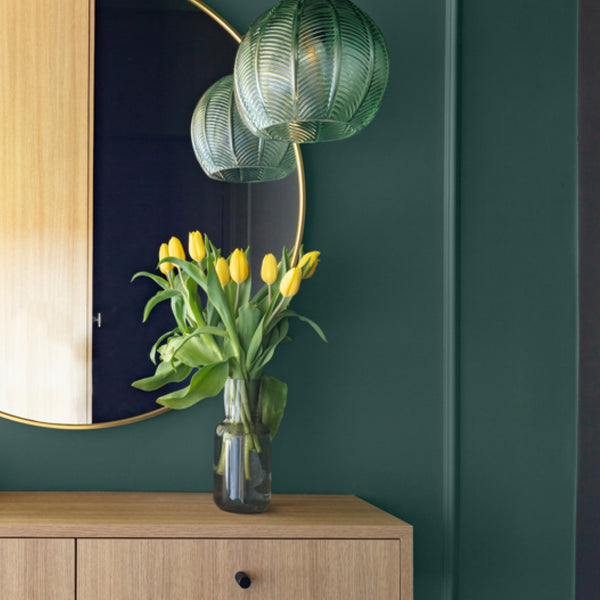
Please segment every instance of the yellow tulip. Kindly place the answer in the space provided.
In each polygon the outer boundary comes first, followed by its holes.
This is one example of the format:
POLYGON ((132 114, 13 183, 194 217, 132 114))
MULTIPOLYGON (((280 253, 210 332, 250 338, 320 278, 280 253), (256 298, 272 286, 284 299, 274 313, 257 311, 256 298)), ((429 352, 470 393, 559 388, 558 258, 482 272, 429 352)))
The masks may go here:
POLYGON ((302 269, 303 273, 303 278, 310 278, 314 273, 316 269, 319 259, 320 251, 311 251, 311 252, 304 254, 299 263, 298 267, 302 269))
POLYGON ((302 278, 302 270, 298 267, 294 267, 289 270, 284 276, 281 281, 280 286, 280 290, 281 294, 285 297, 292 297, 298 292, 302 278))
MULTIPOLYGON (((174 264, 169 262, 160 263, 159 267, 160 271, 164 274, 166 274, 174 269, 174 264)), ((163 243, 160 247, 159 252, 159 260, 161 260, 169 256, 170 256, 167 243, 163 243)))
POLYGON ((190 257, 195 261, 199 261, 206 257, 206 250, 202 234, 199 231, 189 232, 188 243, 188 249, 190 257))
POLYGON ((181 242, 178 238, 173 236, 169 239, 168 248, 169 256, 183 260, 185 260, 185 253, 181 242))
POLYGON ((273 284, 277 279, 278 276, 277 261, 273 254, 267 254, 264 258, 262 263, 261 270, 261 277, 263 281, 269 285, 273 284))
POLYGON ((229 283, 230 279, 229 267, 226 259, 220 256, 216 262, 217 263, 213 263, 220 283, 223 288, 229 283))
POLYGON ((231 278, 234 281, 239 284, 247 280, 249 275, 249 267, 244 252, 240 249, 235 249, 230 258, 230 262, 229 266, 231 278))

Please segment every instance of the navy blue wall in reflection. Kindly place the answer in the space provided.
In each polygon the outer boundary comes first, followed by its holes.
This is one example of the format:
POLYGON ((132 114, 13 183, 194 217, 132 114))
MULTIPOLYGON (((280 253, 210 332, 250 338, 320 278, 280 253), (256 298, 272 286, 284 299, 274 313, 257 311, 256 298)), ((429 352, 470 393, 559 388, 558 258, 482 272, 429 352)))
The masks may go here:
POLYGON ((229 205, 231 194, 229 186, 208 179, 197 164, 190 142, 189 131, 191 116, 199 97, 214 81, 231 72, 237 44, 219 25, 201 11, 190 11, 186 2, 181 0, 182 10, 170 10, 110 7, 107 2, 97 1, 96 30, 94 167, 94 313, 102 314, 102 326, 93 331, 93 421, 98 422, 125 418, 158 408, 154 401, 156 396, 131 388, 131 382, 154 372, 147 353, 158 336, 175 327, 167 304, 157 308, 145 325, 141 322, 144 303, 159 288, 149 280, 129 281, 137 270, 155 271, 159 245, 175 234, 186 244, 188 231, 198 229, 206 233, 219 245, 229 248, 229 205))

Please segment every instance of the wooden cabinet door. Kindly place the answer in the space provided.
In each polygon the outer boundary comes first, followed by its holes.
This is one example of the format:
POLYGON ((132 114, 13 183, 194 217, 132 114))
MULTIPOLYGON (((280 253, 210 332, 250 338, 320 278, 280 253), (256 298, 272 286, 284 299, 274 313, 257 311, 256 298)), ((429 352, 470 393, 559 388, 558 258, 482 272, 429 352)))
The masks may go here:
POLYGON ((75 600, 75 541, 71 539, 5 539, 0 539, 0 597, 12 600, 75 600))
POLYGON ((352 600, 398 600, 400 596, 400 542, 396 540, 136 540, 127 539, 102 540, 78 540, 78 600, 195 600, 352 600), (238 571, 245 572, 251 579, 250 588, 242 589, 234 579, 238 571))
POLYGON ((91 319, 89 234, 90 230, 92 63, 93 0, 4 0, 0 8, 0 257, 0 282, 0 411, 34 420, 63 423, 89 423, 88 413, 91 319))

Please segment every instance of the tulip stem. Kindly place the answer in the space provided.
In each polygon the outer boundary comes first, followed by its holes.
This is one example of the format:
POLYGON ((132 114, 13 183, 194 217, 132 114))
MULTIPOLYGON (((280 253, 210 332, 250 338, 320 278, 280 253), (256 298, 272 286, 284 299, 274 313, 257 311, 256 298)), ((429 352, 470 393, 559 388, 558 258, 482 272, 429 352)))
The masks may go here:
POLYGON ((238 307, 240 292, 240 283, 237 283, 236 281, 236 294, 234 306, 234 317, 235 315, 238 307))
POLYGON ((281 308, 286 299, 286 297, 282 297, 281 301, 280 302, 273 311, 266 322, 264 326, 265 330, 273 318, 276 314, 281 308))
MULTIPOLYGON (((250 438, 250 442, 249 449, 255 449, 259 454, 261 451, 261 447, 256 434, 250 411, 247 389, 247 382, 245 379, 241 391, 241 401, 240 414, 245 432, 250 438)), ((246 478, 249 478, 249 468, 246 472, 246 478)))
POLYGON ((187 288, 186 283, 181 269, 178 265, 177 268, 181 282, 183 291, 183 294, 187 299, 189 303, 189 292, 187 288))
MULTIPOLYGON (((184 298, 188 305, 190 304, 190 294, 188 289, 187 288, 186 283, 181 269, 178 265, 177 268, 181 282, 183 291, 183 294, 184 298)), ((186 317, 184 314, 184 324, 186 320, 186 317)), ((188 320, 190 320, 189 318, 188 316, 188 320)))
POLYGON ((244 444, 244 465, 245 477, 246 481, 251 481, 252 477, 250 465, 250 453, 251 449, 249 444, 244 444))
POLYGON ((221 451, 217 465, 215 466, 215 470, 218 475, 224 475, 225 466, 226 450, 226 445, 230 443, 230 437, 228 434, 224 434, 221 444, 221 451))
POLYGON ((268 305, 270 305, 272 301, 272 285, 270 284, 268 284, 268 305))

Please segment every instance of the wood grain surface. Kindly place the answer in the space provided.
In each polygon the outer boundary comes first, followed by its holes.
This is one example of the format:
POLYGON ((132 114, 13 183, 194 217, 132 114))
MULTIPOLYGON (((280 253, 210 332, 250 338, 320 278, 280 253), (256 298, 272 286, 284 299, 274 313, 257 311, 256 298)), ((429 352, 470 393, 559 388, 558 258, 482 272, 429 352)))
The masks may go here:
POLYGON ((245 598, 278 599, 413 600, 413 565, 412 526, 354 496, 338 495, 274 495, 269 511, 254 515, 227 513, 217 508, 210 494, 90 492, 0 492, 0 539, 20 544, 22 540, 10 538, 71 538, 52 540, 77 545, 77 592, 79 600, 94 600, 102 598, 137 600, 204 598, 210 600, 245 598), (242 590, 233 579, 237 571, 247 571, 253 582, 249 590, 242 590))
POLYGON ((158 537, 279 538, 283 537, 306 538, 397 538, 412 535, 412 526, 354 496, 338 495, 274 495, 271 506, 267 512, 254 515, 228 513, 217 508, 210 494, 174 493, 67 492, 0 492, 0 537, 34 536, 39 537, 158 537))
POLYGON ((0 298, 0 410, 32 420, 68 423, 89 423, 88 404, 89 337, 91 328, 89 230, 91 135, 91 32, 93 19, 89 0, 20 0, 0 2, 0 244, 2 292, 0 298))
POLYGON ((75 600, 75 541, 71 539, 0 539, 0 597, 7 600, 75 600))
POLYGON ((166 600, 233 600, 237 599, 288 600, 324 599, 333 600, 399 599, 399 540, 139 540, 109 540, 86 539, 78 541, 78 600, 166 600), (235 573, 242 571, 250 577, 251 585, 245 590, 235 581, 235 573))

